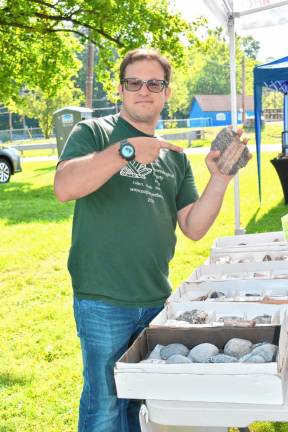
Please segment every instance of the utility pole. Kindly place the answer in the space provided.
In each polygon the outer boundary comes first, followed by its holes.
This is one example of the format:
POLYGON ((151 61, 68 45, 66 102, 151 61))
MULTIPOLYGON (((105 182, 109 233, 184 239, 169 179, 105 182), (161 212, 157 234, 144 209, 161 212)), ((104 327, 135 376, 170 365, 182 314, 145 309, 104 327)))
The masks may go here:
POLYGON ((13 125, 12 112, 8 111, 8 115, 9 129, 9 135, 10 141, 13 141, 13 125))
POLYGON ((245 64, 245 53, 242 58, 242 119, 243 125, 244 125, 246 118, 246 89, 245 64))
POLYGON ((86 93, 85 91, 86 101, 86 107, 93 109, 93 85, 94 65, 94 44, 91 42, 88 43, 87 64, 86 87, 86 93))

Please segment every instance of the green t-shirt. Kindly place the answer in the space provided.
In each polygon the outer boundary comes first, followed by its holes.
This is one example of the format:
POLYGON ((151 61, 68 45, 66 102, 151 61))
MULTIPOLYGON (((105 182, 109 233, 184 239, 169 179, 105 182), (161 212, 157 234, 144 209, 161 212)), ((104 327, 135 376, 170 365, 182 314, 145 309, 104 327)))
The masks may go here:
MULTIPOLYGON (((114 175, 98 190, 76 201, 73 223, 72 242, 68 262, 68 268, 71 275, 75 295, 80 298, 97 299, 119 306, 154 306, 163 304, 172 291, 168 279, 168 264, 174 253, 176 241, 175 231, 177 219, 177 211, 195 201, 198 197, 190 165, 184 153, 162 150, 159 157, 155 162, 145 165, 134 161, 130 162, 114 175)), ((118 115, 82 121, 73 128, 59 160, 66 160, 102 150, 125 138, 140 136, 150 136, 136 129, 118 115)))

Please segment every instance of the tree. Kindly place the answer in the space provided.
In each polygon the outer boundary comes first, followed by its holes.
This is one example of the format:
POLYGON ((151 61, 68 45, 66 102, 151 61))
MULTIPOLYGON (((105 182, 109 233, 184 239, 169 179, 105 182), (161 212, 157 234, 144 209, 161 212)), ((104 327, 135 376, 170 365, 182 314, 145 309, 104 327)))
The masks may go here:
POLYGON ((60 40, 59 35, 76 35, 82 43, 89 40, 97 47, 99 60, 97 65, 98 79, 106 83, 106 87, 111 90, 111 74, 117 57, 123 55, 127 50, 140 46, 154 46, 167 53, 175 61, 181 61, 183 54, 183 38, 193 41, 193 27, 180 17, 180 14, 171 11, 169 0, 124 0, 120 1, 112 0, 1 0, 0 5, 0 43, 4 49, 1 55, 0 60, 5 69, 0 75, 0 83, 5 79, 9 81, 9 87, 7 92, 12 92, 13 82, 33 82, 35 77, 49 66, 49 61, 59 57, 57 49, 50 44, 49 51, 45 50, 48 57, 46 64, 41 65, 38 59, 37 45, 50 40, 60 40))
MULTIPOLYGON (((198 94, 230 94, 230 69, 229 48, 227 40, 222 28, 220 27, 212 30, 206 28, 206 35, 192 46, 188 47, 185 56, 186 62, 182 64, 181 68, 177 68, 174 74, 173 87, 177 91, 173 91, 172 96, 169 102, 169 110, 171 114, 183 117, 187 116, 193 97, 198 94)), ((255 55, 256 45, 253 45, 253 38, 248 37, 245 42, 246 46, 250 46, 249 56, 246 60, 246 94, 253 94, 253 68, 256 63, 252 54, 252 45, 255 49, 253 52, 255 55)), ((237 91, 239 95, 242 89, 241 76, 241 61, 244 54, 241 36, 237 37, 236 52, 237 78, 237 91)))
POLYGON ((17 101, 11 99, 8 103, 8 106, 11 111, 16 112, 21 115, 25 115, 32 118, 38 119, 41 128, 46 138, 50 138, 53 128, 53 113, 58 109, 66 105, 71 105, 78 104, 83 100, 83 96, 80 90, 75 87, 73 81, 70 81, 67 85, 57 89, 57 93, 49 96, 49 90, 45 92, 39 88, 25 94, 16 100, 17 101))

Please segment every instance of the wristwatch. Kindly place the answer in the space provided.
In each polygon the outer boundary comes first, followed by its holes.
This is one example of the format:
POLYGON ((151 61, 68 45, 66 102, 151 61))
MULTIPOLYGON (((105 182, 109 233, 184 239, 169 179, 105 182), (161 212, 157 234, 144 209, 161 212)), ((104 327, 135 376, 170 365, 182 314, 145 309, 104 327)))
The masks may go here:
POLYGON ((120 145, 119 152, 120 156, 127 161, 131 161, 135 159, 135 149, 133 145, 126 139, 120 141, 120 145))

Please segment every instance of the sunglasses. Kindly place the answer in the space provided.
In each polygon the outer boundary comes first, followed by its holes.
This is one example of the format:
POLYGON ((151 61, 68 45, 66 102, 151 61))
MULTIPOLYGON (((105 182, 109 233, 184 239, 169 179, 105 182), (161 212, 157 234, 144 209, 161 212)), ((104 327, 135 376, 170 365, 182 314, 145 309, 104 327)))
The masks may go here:
POLYGON ((165 80, 149 79, 151 80, 143 80, 135 78, 125 78, 121 80, 121 84, 124 85, 125 89, 129 91, 134 92, 139 91, 143 86, 145 84, 150 92, 156 93, 160 93, 164 88, 168 86, 168 82, 165 80))

